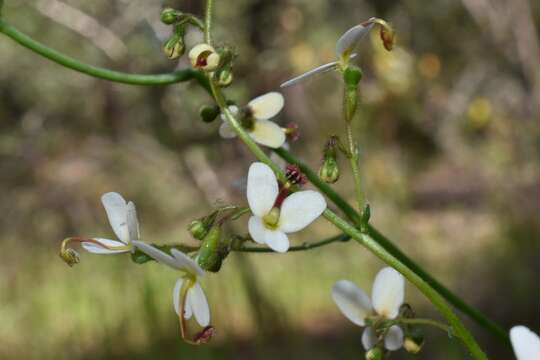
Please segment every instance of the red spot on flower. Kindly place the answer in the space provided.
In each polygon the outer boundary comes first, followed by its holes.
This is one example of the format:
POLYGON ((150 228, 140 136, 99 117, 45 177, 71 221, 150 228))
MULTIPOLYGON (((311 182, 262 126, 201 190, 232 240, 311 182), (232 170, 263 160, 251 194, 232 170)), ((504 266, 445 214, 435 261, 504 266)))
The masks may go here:
POLYGON ((197 343, 208 343, 211 339, 215 332, 215 328, 213 326, 209 325, 210 326, 207 326, 201 331, 195 335, 193 341, 197 343))

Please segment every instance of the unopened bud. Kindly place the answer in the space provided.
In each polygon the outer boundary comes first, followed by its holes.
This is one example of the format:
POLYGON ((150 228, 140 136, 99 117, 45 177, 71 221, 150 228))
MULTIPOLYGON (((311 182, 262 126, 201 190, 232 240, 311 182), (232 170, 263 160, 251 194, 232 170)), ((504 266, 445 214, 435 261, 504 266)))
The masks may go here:
POLYGON ((378 347, 375 347, 366 352, 365 357, 366 360, 382 360, 384 354, 382 349, 378 347))
POLYGON ((199 113, 200 116, 203 121, 207 123, 213 122, 217 117, 220 113, 220 108, 216 105, 210 106, 212 105, 205 105, 200 108, 199 113))
POLYGON ((204 223, 202 220, 196 219, 198 220, 193 220, 188 226, 188 230, 192 235, 195 239, 201 240, 205 237, 208 232, 208 228, 204 223))
POLYGON ((416 354, 420 352, 423 347, 425 341, 423 336, 419 337, 420 336, 406 336, 404 340, 403 346, 407 352, 414 354, 416 354))
POLYGON ((202 43, 204 44, 199 44, 192 48, 189 53, 189 58, 191 63, 194 68, 199 69, 210 72, 216 70, 220 64, 220 57, 212 46, 202 43))
POLYGON ((161 13, 160 18, 163 24, 170 25, 172 24, 178 20, 180 15, 182 13, 172 8, 164 8, 161 13))
POLYGON ((334 157, 328 157, 323 160, 323 163, 319 169, 319 176, 321 180, 327 183, 332 184, 338 181, 340 176, 340 172, 338 164, 334 157))
POLYGON ((70 248, 65 248, 67 249, 62 249, 59 255, 64 261, 65 262, 71 267, 80 262, 80 257, 78 253, 74 250, 70 248))
POLYGON ((211 228, 203 239, 198 255, 198 263, 204 270, 212 272, 218 272, 220 269, 223 261, 226 257, 229 251, 227 245, 221 242, 221 230, 219 225, 213 225, 211 228))
POLYGON ((302 185, 306 184, 307 180, 298 167, 298 166, 292 164, 288 164, 286 167, 285 174, 286 178, 293 184, 298 185, 302 185))
POLYGON ((163 50, 167 57, 172 60, 176 59, 180 57, 184 54, 185 50, 185 46, 183 38, 183 34, 176 33, 171 36, 165 43, 163 47, 163 50))
POLYGON ((221 87, 225 87, 230 86, 233 80, 233 76, 232 69, 229 67, 222 69, 217 75, 217 81, 219 86, 221 87))

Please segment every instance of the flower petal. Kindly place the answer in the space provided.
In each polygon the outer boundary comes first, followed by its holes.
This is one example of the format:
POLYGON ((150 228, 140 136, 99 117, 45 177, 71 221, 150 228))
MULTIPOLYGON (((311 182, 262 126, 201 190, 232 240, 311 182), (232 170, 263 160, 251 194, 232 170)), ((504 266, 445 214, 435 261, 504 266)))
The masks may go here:
POLYGON ((516 358, 519 360, 535 360, 540 358, 540 337, 535 333, 526 327, 524 326, 514 326, 510 331, 510 337, 516 358))
MULTIPOLYGON (((180 309, 180 294, 182 286, 184 282, 184 278, 179 278, 177 281, 173 290, 173 303, 176 314, 179 315, 180 309)), ((190 319, 192 315, 192 311, 191 307, 186 298, 186 302, 184 310, 184 319, 190 319)))
POLYGON ((220 126, 219 130, 219 134, 222 138, 227 139, 231 139, 236 137, 236 133, 234 131, 225 120, 220 126))
POLYGON ((398 326, 394 325, 389 328, 384 340, 385 348, 390 351, 395 351, 401 348, 403 344, 403 340, 404 336, 403 330, 398 326))
POLYGON ((272 209, 279 191, 278 184, 275 174, 269 166, 260 162, 254 162, 249 168, 247 184, 247 197, 250 208, 254 215, 262 217, 268 213, 272 209))
POLYGON ((355 48, 358 43, 372 28, 372 24, 368 25, 369 26, 357 25, 346 31, 338 40, 336 44, 336 53, 339 58, 346 52, 351 52, 355 48))
POLYGON ((294 193, 286 198, 283 203, 281 208, 280 217, 278 228, 286 233, 296 232, 304 228, 320 216, 327 206, 324 198, 319 192, 309 190, 294 193))
POLYGON ((252 130, 248 132, 251 137, 258 143, 265 146, 272 148, 278 148, 282 146, 286 141, 286 137, 285 133, 281 127, 275 123, 271 121, 265 120, 258 120, 254 122, 254 126, 252 130))
POLYGON ((192 274, 198 276, 204 276, 204 271, 195 260, 189 257, 189 256, 178 250, 173 248, 171 249, 171 253, 175 260, 175 262, 179 268, 183 269, 192 274))
POLYGON ((404 300, 405 282, 403 276, 393 268, 389 267, 385 267, 378 273, 373 283, 372 298, 373 307, 378 314, 389 319, 395 318, 399 312, 399 308, 402 304, 404 300))
POLYGON ((284 98, 282 94, 278 92, 271 92, 264 95, 258 97, 250 101, 248 104, 254 118, 258 120, 267 120, 275 116, 280 112, 284 105, 284 98))
POLYGON ((201 327, 205 327, 209 325, 210 321, 210 311, 208 303, 206 297, 202 288, 198 282, 189 289, 187 294, 190 304, 196 320, 201 327))
POLYGON ((377 338, 375 333, 371 327, 366 327, 364 331, 363 332, 361 340, 365 350, 368 351, 377 345, 377 338))
POLYGON ((159 262, 167 265, 175 269, 182 270, 182 267, 178 264, 176 259, 170 255, 164 252, 153 246, 140 241, 135 240, 131 243, 138 249, 154 259, 159 262))
POLYGON ((289 241, 287 235, 281 231, 272 230, 265 227, 260 218, 256 216, 252 216, 249 220, 248 225, 248 229, 250 235, 254 241, 260 244, 266 244, 273 250, 277 252, 283 253, 287 251, 289 247, 289 241))
POLYGON ((129 235, 129 240, 139 240, 140 235, 139 234, 139 223, 137 217, 136 209, 134 203, 130 201, 127 205, 127 223, 129 235))
POLYGON ((106 239, 102 238, 96 238, 91 240, 93 240, 103 244, 104 246, 102 247, 95 243, 91 242, 84 242, 86 241, 81 242, 81 246, 87 251, 91 253, 98 254, 119 254, 129 252, 131 251, 131 249, 115 250, 108 249, 107 247, 125 247, 126 245, 125 243, 115 240, 106 239))
POLYGON ((285 88, 296 84, 299 83, 308 78, 319 73, 323 73, 336 68, 337 62, 333 62, 329 63, 319 66, 304 73, 287 81, 286 81, 280 85, 280 88, 285 88))
POLYGON ((355 324, 361 326, 365 326, 365 318, 372 310, 371 302, 368 295, 361 289, 352 282, 348 280, 339 280, 332 286, 332 298, 342 313, 351 321, 355 324))
POLYGON ((110 224, 118 239, 127 244, 129 241, 129 232, 127 222, 127 206, 126 202, 123 197, 119 194, 115 192, 111 192, 104 194, 101 198, 102 203, 106 211, 110 224))

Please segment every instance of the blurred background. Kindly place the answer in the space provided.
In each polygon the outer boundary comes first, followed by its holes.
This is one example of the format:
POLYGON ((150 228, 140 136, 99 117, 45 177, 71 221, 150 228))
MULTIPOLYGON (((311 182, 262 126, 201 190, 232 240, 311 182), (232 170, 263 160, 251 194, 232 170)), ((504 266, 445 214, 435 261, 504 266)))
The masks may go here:
MULTIPOLYGON (((57 256, 61 240, 72 235, 113 236, 98 198, 107 191, 117 191, 137 204, 143 240, 159 243, 192 242, 185 229, 190 220, 207 214, 218 201, 245 204, 244 177, 252 157, 238 141, 221 140, 217 134, 218 121, 209 125, 198 119, 199 106, 211 103, 207 94, 193 83, 149 88, 109 83, 65 69, 0 36, 0 253, 0 359, 190 358, 195 359, 362 358, 361 330, 342 316, 330 298, 330 287, 337 279, 348 278, 370 292, 373 276, 384 265, 355 243, 340 243, 312 251, 285 255, 231 254, 219 274, 207 276, 205 284, 217 333, 210 345, 194 348, 180 342, 171 294, 178 273, 157 264, 135 265, 127 256, 107 257, 82 254, 82 263, 69 269, 57 256)), ((361 163, 367 196, 372 206, 372 223, 446 285, 505 327, 520 323, 540 331, 539 276, 540 232, 540 47, 539 42, 540 2, 527 0, 394 1, 386 0, 249 0, 217 1, 215 39, 238 49, 234 83, 226 94, 240 103, 278 87, 280 83, 315 66, 334 60, 335 40, 348 28, 376 15, 392 22, 398 32, 398 46, 391 54, 382 49, 375 34, 363 40, 358 61, 364 71, 356 132, 363 146, 361 163)), ((6 0, 4 19, 35 39, 88 63, 133 73, 162 73, 187 66, 186 61, 170 62, 160 50, 170 30, 159 23, 161 1, 125 0, 6 0)), ((338 74, 328 73, 283 91, 287 104, 277 121, 283 124, 293 121, 300 125, 301 139, 292 145, 292 151, 317 169, 326 137, 344 132, 341 120, 341 87, 338 74)), ((460 344, 440 331, 429 329, 421 359, 466 359, 460 344)), ((323 219, 291 238, 293 242, 315 241, 336 233, 323 219)), ((508 359, 512 356, 492 337, 467 321, 492 359, 508 359)), ((420 316, 438 318, 434 308, 410 285, 406 297, 420 316)), ((341 159, 343 176, 334 188, 351 201, 355 201, 347 163, 341 159)), ((202 14, 203 0, 166 2, 183 11, 202 14)), ((392 354, 395 359, 413 359, 403 350, 392 354)), ((198 32, 187 34, 191 45, 201 38, 198 32)), ((237 232, 245 232, 245 219, 238 222, 237 232)))

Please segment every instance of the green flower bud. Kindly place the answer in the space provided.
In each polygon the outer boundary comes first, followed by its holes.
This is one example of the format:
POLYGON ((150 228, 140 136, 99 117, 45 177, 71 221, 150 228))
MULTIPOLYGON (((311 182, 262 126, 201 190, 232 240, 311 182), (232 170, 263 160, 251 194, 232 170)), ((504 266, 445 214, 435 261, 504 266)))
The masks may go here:
POLYGON ((177 21, 179 17, 182 13, 172 8, 164 8, 161 13, 160 18, 163 24, 170 25, 177 21))
POLYGON ((220 113, 220 111, 219 107, 215 105, 211 106, 212 105, 205 105, 200 108, 199 113, 200 116, 203 121, 207 123, 213 122, 217 117, 220 113))
POLYGON ((195 239, 202 240, 207 234, 209 229, 208 228, 204 223, 204 222, 198 219, 197 220, 193 220, 188 226, 188 230, 192 235, 195 239))
POLYGON ((383 358, 383 351, 381 348, 377 347, 375 347, 366 352, 365 357, 366 360, 382 360, 383 358))
POLYGON ((198 263, 204 270, 212 272, 218 272, 220 269, 223 261, 229 253, 227 244, 221 241, 221 231, 219 225, 211 226, 211 228, 203 239, 198 255, 198 263))
POLYGON ((404 341, 403 346, 408 353, 416 354, 420 352, 425 342, 424 335, 422 330, 416 327, 414 327, 405 337, 404 341))
POLYGON ((66 248, 68 249, 63 249, 60 253, 60 257, 71 267, 80 262, 80 257, 78 253, 74 250, 70 248, 66 248))
POLYGON ((319 175, 320 179, 327 183, 332 184, 336 182, 339 178, 340 172, 337 161, 334 157, 328 157, 324 159, 323 163, 319 169, 319 175))
POLYGON ((362 77, 362 73, 361 69, 357 66, 353 65, 349 65, 344 71, 343 76, 345 83, 348 87, 357 87, 362 77))
POLYGON ((217 80, 220 87, 225 87, 230 86, 233 80, 233 74, 231 69, 229 68, 225 68, 220 71, 219 72, 217 76, 217 80))
POLYGON ((163 50, 167 57, 172 60, 176 59, 180 57, 184 54, 185 50, 185 45, 183 39, 183 34, 175 33, 166 41, 163 47, 163 50))

